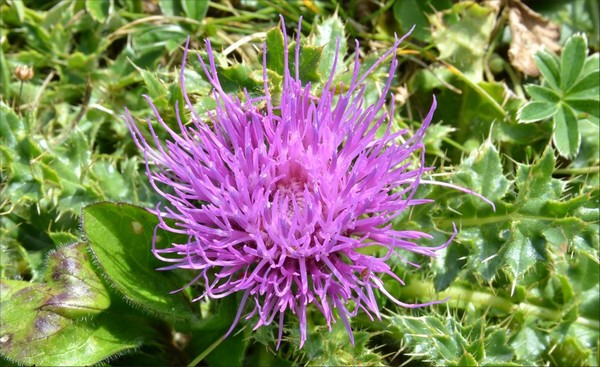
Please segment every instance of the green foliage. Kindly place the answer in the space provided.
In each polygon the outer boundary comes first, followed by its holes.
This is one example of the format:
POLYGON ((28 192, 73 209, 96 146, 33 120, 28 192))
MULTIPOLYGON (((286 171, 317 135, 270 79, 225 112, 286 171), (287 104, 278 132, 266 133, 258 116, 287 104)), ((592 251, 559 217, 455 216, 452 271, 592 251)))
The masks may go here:
POLYGON ((600 65, 598 52, 587 57, 587 38, 581 34, 576 34, 569 38, 564 48, 560 58, 546 51, 539 51, 536 57, 536 64, 540 70, 544 79, 541 85, 530 84, 525 87, 532 100, 519 109, 518 116, 520 122, 529 123, 548 119, 552 119, 554 126, 553 140, 557 149, 562 156, 569 158, 575 157, 579 152, 581 140, 580 125, 582 120, 588 120, 598 126, 600 115, 600 65))
MULTIPOLYGON (((148 245, 153 243, 153 235, 159 220, 146 210, 142 208, 126 204, 99 203, 83 208, 83 226, 91 251, 103 274, 111 284, 124 297, 139 307, 166 318, 192 318, 193 314, 189 299, 183 291, 173 296, 168 293, 181 287, 184 281, 173 272, 159 272, 155 270, 163 264, 152 253, 148 245), (142 287, 140 283, 140 279, 144 279, 142 287)), ((155 241, 156 249, 168 247, 172 243, 181 243, 186 241, 186 236, 175 236, 168 232, 157 231, 155 241)))
MULTIPOLYGON (((599 98, 598 13, 594 1, 528 2, 533 11, 560 24, 563 49, 557 55, 541 50, 534 59, 542 77, 526 79, 505 55, 513 40, 509 17, 520 2, 429 1, 402 0, 333 2, 264 0, 239 2, 197 1, 84 0, 46 2, 7 0, 0 7, 0 354, 5 365, 89 365, 107 362, 118 365, 327 365, 599 365, 600 295, 599 276, 599 98), (480 193, 495 204, 495 209, 479 199, 445 187, 421 185, 416 197, 436 200, 403 213, 392 223, 399 229, 417 229, 434 235, 422 245, 438 245, 450 238, 453 222, 459 228, 455 240, 434 259, 402 254, 422 267, 416 270, 395 255, 388 261, 407 286, 384 280, 389 292, 404 302, 424 302, 449 298, 444 304, 411 310, 398 308, 378 292, 374 292, 384 319, 371 321, 361 309, 351 322, 356 344, 350 344, 343 322, 333 323, 331 332, 316 307, 308 306, 308 339, 301 350, 296 315, 286 314, 281 348, 275 351, 277 322, 251 331, 255 319, 242 319, 227 339, 223 338, 237 314, 241 295, 193 303, 189 300, 203 292, 201 280, 180 292, 171 293, 192 281, 197 272, 155 270, 166 265, 151 254, 156 218, 143 207, 155 207, 159 200, 146 180, 145 165, 121 117, 126 106, 145 134, 144 119, 153 115, 141 95, 150 95, 166 123, 176 128, 175 103, 179 102, 181 120, 188 123, 191 111, 184 109, 179 74, 183 44, 190 35, 190 55, 184 74, 189 97, 201 117, 217 105, 195 55, 206 58, 202 38, 210 38, 216 54, 217 71, 225 91, 243 99, 244 88, 251 97, 263 95, 262 42, 267 45, 267 87, 275 99, 282 92, 284 40, 278 17, 283 13, 290 36, 303 15, 299 75, 317 97, 329 77, 338 40, 340 52, 332 81, 339 92, 353 73, 354 52, 358 52, 365 72, 406 30, 416 27, 395 55, 400 63, 390 92, 396 96, 393 130, 418 128, 435 95, 439 106, 424 139, 426 166, 435 166, 431 180, 445 181, 480 193), (27 65, 35 71, 32 79, 20 80, 13 73, 16 67, 27 65)), ((364 107, 378 98, 388 74, 384 65, 365 80, 364 107)), ((156 246, 187 242, 187 238, 158 230, 156 246)), ((289 40, 289 67, 295 72, 295 34, 289 40)))
POLYGON ((431 315, 418 317, 398 316, 391 316, 390 323, 392 328, 402 333, 404 345, 417 345, 409 355, 431 362, 435 365, 444 366, 508 366, 519 365, 511 362, 514 353, 509 346, 506 331, 494 326, 486 326, 485 319, 481 318, 472 320, 460 320, 453 316, 434 313, 431 315))
POLYGON ((471 1, 465 1, 455 4, 449 9, 442 12, 429 15, 429 21, 432 26, 432 39, 440 51, 439 59, 450 62, 465 74, 472 82, 478 82, 482 80, 483 68, 483 56, 493 28, 496 15, 492 8, 483 6, 471 1))
POLYGON ((36 365, 84 365, 97 363, 116 354, 138 347, 145 338, 142 324, 135 328, 122 328, 123 323, 136 322, 125 315, 106 312, 110 305, 109 294, 103 283, 93 270, 85 250, 86 243, 78 243, 73 245, 63 247, 49 255, 46 273, 43 283, 33 283, 17 280, 0 280, 0 287, 2 294, 0 319, 2 326, 0 333, 0 352, 6 358, 19 364, 36 365))

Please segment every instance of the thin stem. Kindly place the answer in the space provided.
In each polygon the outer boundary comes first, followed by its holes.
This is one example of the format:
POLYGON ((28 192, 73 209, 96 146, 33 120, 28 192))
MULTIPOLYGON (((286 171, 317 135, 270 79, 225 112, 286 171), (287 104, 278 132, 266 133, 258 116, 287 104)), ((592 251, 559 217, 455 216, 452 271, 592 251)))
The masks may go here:
POLYGON ((225 340, 225 335, 227 335, 228 334, 224 334, 223 336, 218 339, 206 349, 192 361, 192 362, 188 364, 188 367, 194 367, 197 365, 209 354, 225 340))

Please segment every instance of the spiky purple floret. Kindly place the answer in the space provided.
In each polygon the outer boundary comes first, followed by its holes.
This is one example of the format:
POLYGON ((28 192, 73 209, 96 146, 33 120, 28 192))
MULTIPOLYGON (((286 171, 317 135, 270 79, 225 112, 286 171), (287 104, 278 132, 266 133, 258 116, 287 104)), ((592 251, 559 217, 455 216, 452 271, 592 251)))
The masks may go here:
MULTIPOLYGON (((420 231, 393 229, 390 220, 410 207, 431 201, 412 198, 423 173, 431 168, 423 167, 424 148, 422 140, 436 106, 435 99, 421 127, 408 139, 406 130, 393 133, 390 129, 394 106, 393 97, 386 112, 385 103, 397 65, 395 54, 401 39, 362 75, 357 53, 350 85, 337 88, 332 82, 338 61, 337 50, 332 71, 319 97, 311 94, 311 84, 302 85, 297 66, 293 77, 286 66, 280 101, 276 103, 267 90, 266 48, 263 59, 264 97, 251 99, 246 92, 244 102, 227 94, 219 82, 210 41, 205 41, 210 65, 198 58, 212 87, 217 106, 206 122, 196 112, 186 93, 183 73, 188 49, 187 43, 180 79, 186 106, 192 114, 192 124, 186 125, 178 119, 179 131, 174 131, 164 122, 150 99, 146 97, 161 127, 169 132, 171 139, 162 143, 148 120, 154 143, 146 141, 127 110, 126 119, 137 146, 144 152, 148 176, 154 189, 166 199, 166 206, 153 210, 160 220, 160 229, 187 235, 189 241, 164 249, 152 248, 156 257, 171 264, 163 269, 193 269, 199 273, 192 283, 202 281, 205 291, 200 297, 221 298, 240 291, 243 297, 231 331, 237 323, 249 298, 255 304, 247 319, 258 314, 257 327, 271 324, 278 315, 279 330, 278 347, 285 314, 288 309, 299 318, 301 347, 306 338, 306 308, 311 303, 324 315, 328 325, 336 321, 335 308, 353 340, 349 319, 361 309, 372 319, 380 316, 374 290, 378 290, 402 307, 416 307, 430 304, 404 304, 384 290, 381 276, 387 274, 402 283, 385 261, 402 249, 431 257, 450 242, 435 248, 421 247, 414 240, 432 237, 420 231), (377 102, 363 107, 366 77, 390 56, 392 60, 387 81, 377 102), (387 254, 380 258, 360 252, 366 246, 379 246, 387 249, 387 254), (415 154, 420 156, 421 168, 412 168, 415 154), (172 193, 164 192, 158 183, 172 188, 172 193), (165 218, 174 220, 175 226, 167 225, 165 218), (381 137, 376 135, 379 128, 386 130, 381 137), (351 299, 354 305, 351 311, 347 306, 351 299)), ((299 31, 295 51, 295 65, 299 65, 299 31)), ((288 66, 287 38, 283 63, 288 66)))

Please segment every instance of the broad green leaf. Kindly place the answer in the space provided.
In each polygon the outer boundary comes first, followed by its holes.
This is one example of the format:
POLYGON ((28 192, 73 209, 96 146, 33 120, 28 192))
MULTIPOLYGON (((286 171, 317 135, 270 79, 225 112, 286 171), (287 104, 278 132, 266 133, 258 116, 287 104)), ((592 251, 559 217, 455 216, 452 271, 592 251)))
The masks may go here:
POLYGON ((519 109, 517 116, 520 122, 525 123, 535 122, 548 119, 555 115, 558 109, 558 104, 549 102, 541 101, 533 101, 529 102, 519 109))
POLYGON ((85 5, 86 9, 93 19, 100 23, 105 23, 107 19, 112 11, 113 7, 113 0, 86 0, 85 5))
POLYGON ((48 295, 40 309, 48 310, 68 318, 74 318, 95 315, 108 308, 110 304, 109 295, 103 283, 93 270, 89 261, 85 243, 78 243, 73 245, 61 247, 58 251, 51 252, 48 256, 48 270, 45 277, 46 284, 52 287, 51 292, 52 296, 48 295))
POLYGON ((194 19, 198 21, 202 21, 206 15, 209 5, 209 1, 185 0, 181 0, 181 5, 187 17, 194 19))
POLYGON ((535 58, 536 65, 540 71, 545 81, 552 89, 559 90, 559 86, 561 85, 560 78, 561 77, 560 70, 560 64, 559 60, 557 56, 546 51, 543 50, 536 53, 535 58))
POLYGON ((596 52, 591 55, 589 55, 586 59, 583 67, 582 74, 584 76, 589 74, 600 69, 600 53, 596 52))
POLYGON ((540 101, 552 103, 558 103, 561 97, 557 94, 551 89, 537 85, 530 84, 525 86, 525 89, 530 96, 535 100, 540 101))
POLYGON ((579 152, 580 137, 577 117, 572 109, 567 104, 562 104, 554 117, 555 125, 555 131, 553 137, 554 144, 562 157, 572 158, 579 152))
POLYGON ((251 96, 262 93, 263 87, 263 80, 252 74, 250 69, 246 66, 241 64, 237 64, 230 67, 217 67, 217 71, 219 76, 219 80, 223 88, 226 92, 236 94, 241 93, 245 88, 251 96))
POLYGON ((32 283, 15 280, 0 280, 0 288, 2 292, 0 320, 2 325, 0 340, 0 353, 5 357, 20 364, 37 365, 87 365, 97 363, 115 354, 138 347, 141 341, 153 333, 141 323, 135 328, 122 329, 123 323, 136 322, 121 314, 112 314, 107 310, 110 304, 110 298, 102 280, 95 273, 89 260, 85 242, 63 247, 49 254, 45 278, 45 283, 32 283))
MULTIPOLYGON (((127 299, 142 308, 161 317, 173 319, 192 318, 193 315, 190 302, 185 292, 169 293, 184 286, 186 282, 171 271, 157 271, 156 269, 165 265, 152 255, 153 234, 158 221, 156 217, 143 208, 127 204, 98 203, 85 207, 83 211, 83 227, 89 242, 89 246, 103 273, 120 293, 127 299)), ((157 248, 163 248, 187 239, 162 231, 157 231, 157 248)))
POLYGON ((561 56, 561 89, 565 91, 569 90, 578 79, 587 56, 587 39, 584 34, 577 34, 570 37, 564 47, 561 56))

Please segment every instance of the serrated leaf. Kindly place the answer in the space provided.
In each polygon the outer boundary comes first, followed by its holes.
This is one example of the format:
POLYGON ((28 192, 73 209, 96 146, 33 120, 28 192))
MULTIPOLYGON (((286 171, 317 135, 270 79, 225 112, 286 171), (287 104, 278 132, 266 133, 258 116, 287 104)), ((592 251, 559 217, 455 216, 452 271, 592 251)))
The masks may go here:
POLYGON ((458 321, 453 317, 433 313, 432 315, 417 317, 394 315, 390 318, 390 325, 393 329, 397 329, 403 337, 404 345, 411 349, 411 355, 440 366, 455 365, 460 365, 461 361, 465 361, 465 356, 469 350, 467 361, 476 361, 477 365, 509 365, 514 353, 512 349, 507 345, 506 332, 495 327, 485 327, 481 318, 468 326, 458 321))
POLYGON ((305 362, 307 366, 346 366, 350 365, 369 366, 386 366, 384 357, 371 347, 369 342, 372 341, 371 334, 363 330, 353 331, 354 339, 354 346, 349 341, 348 333, 342 321, 333 324, 330 331, 326 325, 319 325, 314 327, 310 327, 307 331, 307 339, 302 349, 299 349, 299 331, 296 323, 293 327, 291 334, 290 341, 297 351, 295 354, 300 356, 305 362))
POLYGON ((559 199, 564 189, 564 182, 553 178, 552 175, 555 165, 555 159, 551 149, 546 149, 542 156, 533 165, 520 165, 518 169, 515 182, 519 192, 516 201, 521 211, 528 213, 539 213, 547 201, 559 199))
POLYGON ((266 64, 267 68, 275 72, 281 76, 283 76, 285 67, 284 56, 284 37, 279 27, 275 27, 270 29, 266 34, 266 49, 267 47, 266 64))
MULTIPOLYGON (((190 301, 184 292, 169 294, 185 285, 184 281, 172 272, 156 271, 162 264, 152 255, 152 238, 158 219, 146 210, 133 205, 125 204, 100 203, 87 206, 83 211, 83 226, 92 252, 104 274, 121 294, 127 299, 145 309, 162 317, 173 319, 190 318, 194 317, 190 301)), ((166 247, 173 242, 177 242, 176 236, 160 230, 157 234, 157 248, 166 247)))
MULTIPOLYGON (((322 47, 306 46, 301 45, 300 50, 299 67, 298 65, 299 76, 300 80, 305 83, 309 82, 313 82, 313 83, 321 81, 321 77, 319 73, 319 68, 322 51, 322 47)), ((295 58, 291 60, 290 72, 294 78, 295 75, 296 65, 295 58)), ((290 45, 290 49, 295 48, 295 44, 290 45)))
POLYGON ((546 51, 542 49, 542 51, 537 52, 535 57, 536 65, 540 71, 543 77, 545 82, 553 89, 558 89, 561 84, 560 79, 560 62, 557 56, 546 51))
POLYGON ((548 119, 555 115, 558 109, 558 104, 544 101, 533 101, 527 103, 519 109, 517 116, 519 122, 526 123, 535 122, 548 119))
POLYGON ((517 332, 510 342, 511 347, 514 349, 517 359, 528 364, 532 364, 539 359, 543 352, 546 350, 548 342, 548 336, 533 327, 528 325, 517 332))
MULTIPOLYGON (((496 202, 503 198, 512 184, 505 176, 503 172, 502 165, 498 151, 490 141, 486 141, 480 148, 464 160, 454 176, 455 182, 464 187, 467 187, 482 195, 492 202, 496 202)), ((476 207, 489 206, 487 203, 477 200, 476 207)))
MULTIPOLYGON (((534 236, 535 231, 528 227, 538 225, 534 221, 522 220, 511 229, 511 236, 504 247, 505 251, 503 257, 514 280, 521 276, 526 272, 537 262, 545 259, 547 257, 542 253, 544 245, 542 241, 534 236)), ((514 291, 514 286, 511 292, 514 291)), ((512 284, 516 285, 516 282, 512 284)))
POLYGON ((570 37, 564 46, 561 57, 561 81, 560 86, 563 91, 567 91, 578 79, 587 56, 587 38, 582 34, 577 34, 570 37))
POLYGON ((347 45, 346 36, 344 30, 344 26, 338 16, 334 15, 316 26, 316 33, 314 41, 315 46, 322 47, 322 54, 318 68, 320 74, 325 80, 332 72, 333 64, 337 45, 339 41, 338 57, 336 67, 333 71, 334 75, 344 70, 343 56, 347 54, 347 45))
POLYGON ((553 139, 555 145, 560 154, 564 157, 571 158, 575 156, 579 151, 580 137, 577 117, 572 109, 567 104, 562 104, 554 116, 555 128, 553 139))

